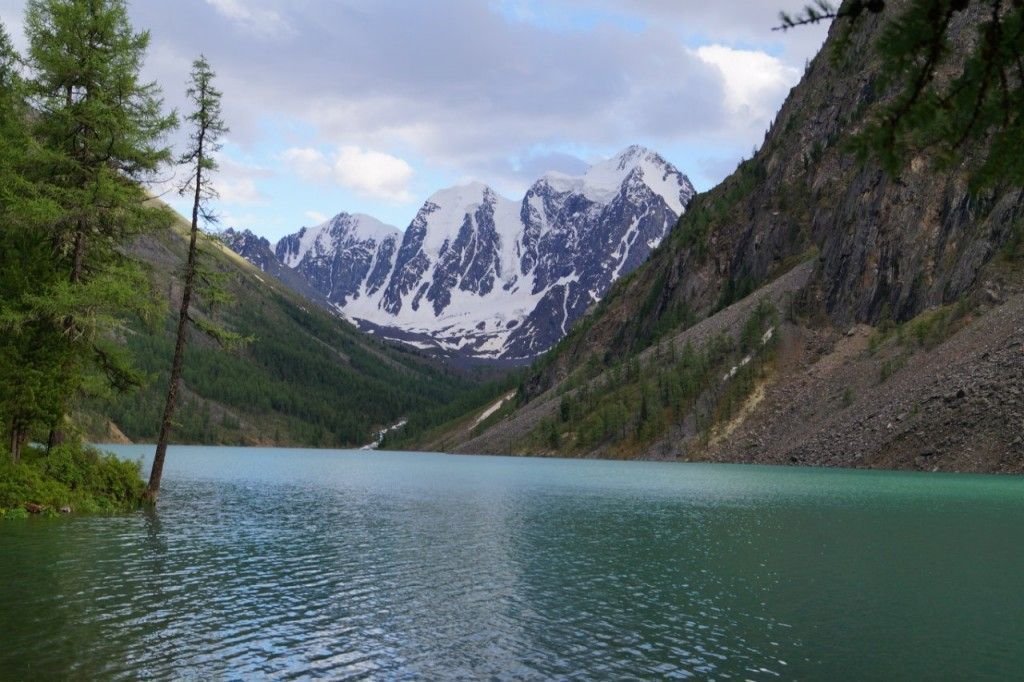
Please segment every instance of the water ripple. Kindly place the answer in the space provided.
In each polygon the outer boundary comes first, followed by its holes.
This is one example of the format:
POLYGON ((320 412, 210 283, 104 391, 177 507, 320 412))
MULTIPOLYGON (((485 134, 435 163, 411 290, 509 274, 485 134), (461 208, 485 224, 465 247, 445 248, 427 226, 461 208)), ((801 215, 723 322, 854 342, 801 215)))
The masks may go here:
POLYGON ((799 677, 1009 677, 1024 664, 1018 641, 1024 633, 1024 555, 1018 535, 1024 513, 1020 484, 983 478, 882 478, 857 474, 587 462, 546 462, 406 455, 175 449, 159 511, 113 518, 40 520, 0 525, 0 677, 307 679, 769 679, 799 677))

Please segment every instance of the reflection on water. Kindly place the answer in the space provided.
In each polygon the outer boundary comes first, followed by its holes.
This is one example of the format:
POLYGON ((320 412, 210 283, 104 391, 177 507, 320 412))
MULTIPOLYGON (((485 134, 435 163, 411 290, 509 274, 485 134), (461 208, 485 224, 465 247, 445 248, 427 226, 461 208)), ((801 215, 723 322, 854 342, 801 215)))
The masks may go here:
MULTIPOLYGON (((1024 484, 1021 479, 665 464, 479 458, 383 453, 177 448, 170 455, 160 510, 113 518, 35 520, 0 523, 0 677, 159 677, 502 678, 511 679, 667 677, 888 679, 902 677, 1007 679, 1024 669, 1024 535, 1024 484)), ((142 456, 148 449, 118 448, 123 456, 142 456)))

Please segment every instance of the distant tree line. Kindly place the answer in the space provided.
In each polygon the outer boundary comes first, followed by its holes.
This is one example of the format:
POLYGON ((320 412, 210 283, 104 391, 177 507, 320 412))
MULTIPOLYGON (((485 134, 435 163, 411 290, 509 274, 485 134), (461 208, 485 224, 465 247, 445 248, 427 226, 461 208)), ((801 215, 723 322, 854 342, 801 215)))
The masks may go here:
POLYGON ((583 365, 565 384, 557 412, 539 423, 527 439, 529 448, 536 451, 572 454, 586 454, 601 449, 613 456, 632 457, 664 439, 669 432, 692 417, 695 436, 706 442, 716 427, 727 421, 739 411, 758 382, 762 381, 773 359, 776 348, 775 328, 779 321, 779 313, 769 301, 763 299, 752 311, 735 337, 723 332, 697 348, 688 342, 680 346, 673 340, 661 340, 643 357, 637 355, 606 368, 599 361, 583 365))

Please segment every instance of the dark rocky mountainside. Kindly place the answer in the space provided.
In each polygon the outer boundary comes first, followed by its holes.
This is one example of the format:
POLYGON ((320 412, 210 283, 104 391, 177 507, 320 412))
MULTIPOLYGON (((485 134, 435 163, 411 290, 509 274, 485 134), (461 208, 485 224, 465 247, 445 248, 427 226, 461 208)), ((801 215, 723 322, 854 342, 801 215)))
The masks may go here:
MULTIPOLYGON (((684 306, 701 316, 712 313, 721 302, 749 292, 813 248, 819 255, 810 291, 831 319, 840 324, 909 319, 930 307, 955 301, 977 284, 981 268, 994 257, 1024 216, 1024 190, 1008 187, 973 198, 968 191, 968 158, 960 167, 938 173, 927 158, 911 159, 899 178, 888 177, 876 163, 860 164, 844 147, 844 142, 862 125, 869 110, 885 96, 874 87, 878 67, 871 47, 884 19, 871 18, 853 35, 846 62, 840 67, 830 61, 838 27, 783 106, 758 153, 717 188, 696 198, 691 212, 633 282, 616 290, 607 312, 593 321, 589 332, 559 357, 568 363, 588 353, 588 345, 606 345, 610 336, 627 341, 622 353, 649 341, 662 321, 684 306), (643 306, 644 315, 620 314, 643 306)), ((971 26, 965 19, 958 28, 960 40, 968 40, 971 26)))
MULTIPOLYGON (((434 432, 432 442, 462 451, 783 462, 841 466, 880 466, 956 470, 1017 471, 1024 469, 1024 452, 1019 435, 1024 419, 1020 395, 1024 309, 1020 296, 1020 245, 1024 211, 1022 188, 1005 186, 973 196, 968 188, 969 155, 956 167, 939 170, 929 157, 908 159, 900 177, 888 176, 874 161, 860 162, 847 151, 846 141, 889 94, 878 87, 879 64, 872 48, 884 19, 875 15, 857 27, 841 59, 832 59, 838 26, 779 113, 760 150, 717 188, 697 197, 649 262, 617 286, 526 379, 517 401, 471 429, 472 419, 434 432)), ((969 42, 979 17, 967 12, 951 32, 954 47, 969 42)))
POLYGON ((314 302, 324 307, 330 308, 327 298, 313 287, 306 279, 286 266, 277 258, 273 246, 266 238, 258 236, 248 230, 238 230, 228 228, 218 236, 228 248, 238 254, 244 254, 244 258, 260 270, 277 279, 294 291, 300 293, 314 302))

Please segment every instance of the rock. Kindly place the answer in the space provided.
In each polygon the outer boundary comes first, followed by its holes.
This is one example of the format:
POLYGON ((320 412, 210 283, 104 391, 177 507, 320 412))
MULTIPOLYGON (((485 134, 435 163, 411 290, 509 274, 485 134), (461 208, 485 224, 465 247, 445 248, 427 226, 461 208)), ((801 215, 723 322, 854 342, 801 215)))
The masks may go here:
POLYGON ((60 508, 60 513, 63 514, 68 515, 72 513, 72 510, 70 506, 65 506, 60 508))
POLYGON ((954 393, 947 394, 944 398, 945 402, 950 403, 954 402, 958 400, 962 400, 966 395, 966 391, 962 388, 954 393))

